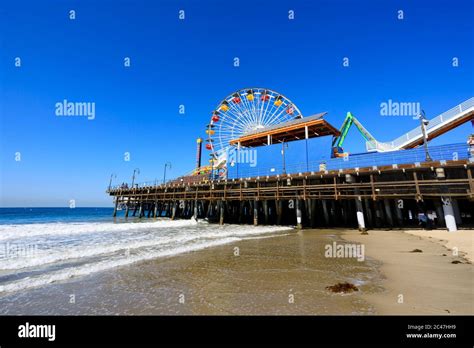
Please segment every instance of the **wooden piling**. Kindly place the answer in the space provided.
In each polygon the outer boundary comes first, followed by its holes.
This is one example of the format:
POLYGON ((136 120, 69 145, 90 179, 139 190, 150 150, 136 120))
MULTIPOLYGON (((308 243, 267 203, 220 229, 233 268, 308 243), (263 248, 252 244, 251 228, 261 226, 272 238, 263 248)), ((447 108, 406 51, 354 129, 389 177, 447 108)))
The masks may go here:
POLYGON ((174 203, 173 201, 172 211, 171 220, 175 220, 178 206, 178 202, 176 200, 174 203))
POLYGON ((115 204, 113 213, 113 217, 116 217, 117 213, 119 199, 118 195, 115 199, 115 204))
POLYGON ((264 223, 267 224, 269 223, 269 211, 268 202, 269 201, 266 200, 262 201, 262 202, 264 214, 264 223))
POLYGON ((386 219, 387 225, 388 223, 389 228, 393 228, 394 225, 393 220, 391 209, 391 203, 389 199, 384 199, 383 203, 385 208, 386 219))
POLYGON ((225 211, 225 207, 224 206, 225 202, 221 200, 218 203, 219 210, 220 214, 219 220, 219 224, 222 225, 224 224, 225 211))
POLYGON ((276 203, 276 207, 277 221, 277 225, 281 225, 282 223, 282 214, 283 204, 282 200, 277 200, 276 203))
POLYGON ((258 224, 258 200, 254 200, 253 205, 253 222, 254 226, 257 226, 258 224))

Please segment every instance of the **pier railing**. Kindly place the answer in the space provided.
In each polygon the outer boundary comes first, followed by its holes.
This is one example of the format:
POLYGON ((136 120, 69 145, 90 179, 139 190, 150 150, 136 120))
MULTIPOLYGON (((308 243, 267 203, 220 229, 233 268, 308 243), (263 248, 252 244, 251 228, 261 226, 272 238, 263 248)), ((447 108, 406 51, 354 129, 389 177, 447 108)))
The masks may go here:
MULTIPOLYGON (((426 155, 423 148, 413 149, 393 152, 354 154, 344 158, 331 158, 318 161, 313 161, 306 163, 289 164, 285 166, 285 171, 282 164, 264 168, 245 168, 234 166, 229 169, 228 178, 244 178, 253 177, 303 173, 312 172, 319 172, 327 170, 340 170, 360 168, 398 165, 412 163, 421 163, 426 161, 426 155)), ((434 161, 460 160, 469 158, 468 145, 463 143, 453 144, 429 147, 429 154, 434 161)))
MULTIPOLYGON (((228 179, 253 178, 282 175, 288 174, 293 175, 297 175, 301 173, 324 173, 328 171, 343 171, 352 169, 357 171, 360 168, 370 168, 374 170, 380 167, 390 167, 395 168, 407 164, 413 164, 416 168, 426 161, 425 153, 423 148, 414 149, 394 152, 380 153, 370 153, 350 155, 347 159, 339 158, 333 158, 326 160, 286 165, 284 171, 282 165, 264 168, 240 168, 236 166, 230 168, 228 174, 228 179)), ((468 144, 459 143, 457 144, 434 146, 429 148, 429 152, 432 159, 441 163, 448 161, 467 160, 474 164, 474 158, 469 158, 468 149, 468 144)), ((178 179, 174 179, 169 182, 176 184, 184 183, 185 184, 206 181, 210 181, 210 178, 205 179, 202 177, 189 177, 182 181, 178 179)), ((161 182, 154 180, 135 184, 134 189, 148 188, 150 187, 163 186, 161 182)), ((125 189, 120 185, 112 187, 110 191, 125 189)), ((125 190, 131 189, 131 186, 127 186, 125 190)))

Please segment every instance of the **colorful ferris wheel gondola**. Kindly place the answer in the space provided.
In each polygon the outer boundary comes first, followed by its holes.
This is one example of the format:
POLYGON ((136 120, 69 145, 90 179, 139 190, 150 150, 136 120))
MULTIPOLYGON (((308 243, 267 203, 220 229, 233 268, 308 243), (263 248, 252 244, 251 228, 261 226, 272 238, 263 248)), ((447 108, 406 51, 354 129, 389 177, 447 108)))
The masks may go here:
POLYGON ((220 117, 219 119, 219 115, 218 111, 214 111, 211 119, 214 123, 219 121, 220 117))
POLYGON ((238 104, 241 103, 242 99, 241 101, 241 97, 239 93, 234 93, 233 96, 232 101, 234 104, 238 104))
POLYGON ((211 136, 215 134, 214 125, 211 123, 206 126, 206 131, 205 131, 208 136, 211 136))
POLYGON ((253 101, 254 99, 254 94, 252 90, 250 89, 247 91, 246 98, 249 101, 253 101))
POLYGON ((293 115, 295 110, 293 104, 289 103, 291 104, 288 104, 286 109, 286 113, 290 115, 293 115))
POLYGON ((283 103, 283 99, 281 95, 280 95, 278 96, 277 96, 275 100, 274 105, 278 107, 282 105, 283 103))
POLYGON ((219 108, 219 110, 225 112, 229 110, 229 104, 225 99, 221 104, 219 108))

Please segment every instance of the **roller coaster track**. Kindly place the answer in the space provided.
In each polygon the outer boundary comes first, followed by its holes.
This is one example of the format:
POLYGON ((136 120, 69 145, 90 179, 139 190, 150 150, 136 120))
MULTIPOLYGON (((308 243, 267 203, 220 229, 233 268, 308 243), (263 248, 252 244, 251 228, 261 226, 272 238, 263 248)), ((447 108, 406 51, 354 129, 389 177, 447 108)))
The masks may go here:
MULTIPOLYGON (((426 132, 428 140, 431 140, 469 121, 474 121, 474 97, 471 98, 430 120, 426 128, 426 132)), ((380 142, 374 139, 366 142, 367 151, 386 152, 413 148, 423 144, 423 136, 421 127, 417 127, 390 142, 380 142)))

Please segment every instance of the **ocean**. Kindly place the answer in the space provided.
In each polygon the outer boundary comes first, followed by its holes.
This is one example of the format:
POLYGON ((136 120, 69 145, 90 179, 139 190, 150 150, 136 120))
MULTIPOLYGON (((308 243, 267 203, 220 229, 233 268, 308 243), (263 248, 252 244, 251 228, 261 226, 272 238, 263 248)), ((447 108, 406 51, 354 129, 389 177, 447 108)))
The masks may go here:
POLYGON ((288 227, 273 226, 223 225, 209 224, 205 221, 183 220, 172 221, 166 218, 144 219, 133 218, 126 220, 112 217, 112 208, 0 208, 0 295, 40 287, 74 278, 78 278, 147 260, 176 255, 251 238, 288 231, 288 227))

